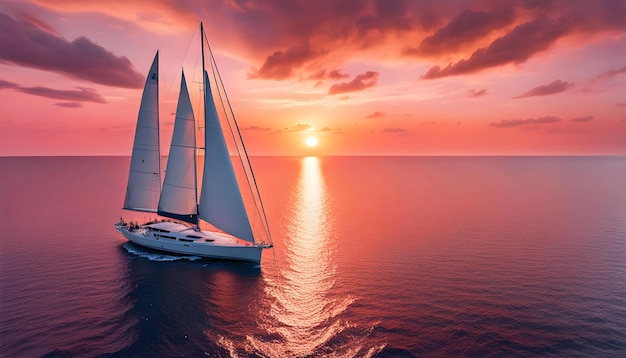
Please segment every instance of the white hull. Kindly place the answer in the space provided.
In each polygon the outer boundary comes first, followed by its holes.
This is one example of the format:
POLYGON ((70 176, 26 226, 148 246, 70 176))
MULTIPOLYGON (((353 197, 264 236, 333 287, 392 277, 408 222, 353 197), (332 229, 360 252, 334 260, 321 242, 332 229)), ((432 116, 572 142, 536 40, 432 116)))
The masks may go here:
POLYGON ((114 227, 130 241, 138 245, 161 251, 212 258, 234 260, 239 260, 260 263, 263 249, 271 247, 270 245, 262 245, 243 242, 229 235, 223 233, 207 231, 201 231, 181 224, 169 222, 159 222, 142 225, 133 228, 127 224, 117 223, 114 227))

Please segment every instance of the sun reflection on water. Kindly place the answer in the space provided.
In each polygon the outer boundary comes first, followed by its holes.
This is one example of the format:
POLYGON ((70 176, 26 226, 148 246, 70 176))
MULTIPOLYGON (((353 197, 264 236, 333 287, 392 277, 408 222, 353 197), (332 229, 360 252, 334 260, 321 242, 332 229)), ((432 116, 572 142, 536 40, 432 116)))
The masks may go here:
POLYGON ((275 356, 304 356, 314 354, 340 332, 349 327, 350 323, 337 318, 353 301, 351 297, 333 298, 329 294, 335 283, 336 267, 332 260, 334 248, 331 241, 331 216, 328 194, 318 157, 305 157, 302 162, 302 167, 298 184, 294 192, 294 210, 289 214, 288 237, 285 243, 285 262, 281 264, 279 278, 265 277, 267 294, 272 298, 273 304, 260 324, 270 334, 279 335, 281 339, 264 342, 249 336, 248 341, 256 351, 275 356))

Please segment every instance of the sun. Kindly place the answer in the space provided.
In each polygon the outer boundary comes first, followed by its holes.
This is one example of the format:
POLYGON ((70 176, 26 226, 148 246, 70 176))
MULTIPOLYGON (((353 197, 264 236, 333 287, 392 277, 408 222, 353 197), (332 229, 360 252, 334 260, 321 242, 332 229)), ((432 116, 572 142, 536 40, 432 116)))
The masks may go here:
POLYGON ((318 141, 316 137, 311 136, 307 138, 306 139, 305 141, 307 146, 312 147, 316 146, 318 143, 318 141))

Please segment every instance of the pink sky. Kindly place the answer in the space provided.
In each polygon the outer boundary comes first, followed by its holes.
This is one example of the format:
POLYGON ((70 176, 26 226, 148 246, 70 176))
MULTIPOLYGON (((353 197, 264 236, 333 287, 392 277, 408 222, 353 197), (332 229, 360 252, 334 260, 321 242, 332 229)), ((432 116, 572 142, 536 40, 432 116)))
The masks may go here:
POLYGON ((395 0, 188 1, 166 0, 110 1, 55 0, 21 1, 0 1, 0 155, 130 155, 142 86, 156 49, 160 50, 162 145, 164 155, 169 145, 181 64, 199 21, 203 20, 250 155, 337 155, 404 154, 429 155, 626 154, 626 2, 618 0, 415 1, 395 0), (317 136, 320 145, 310 150, 303 144, 307 136, 317 136))

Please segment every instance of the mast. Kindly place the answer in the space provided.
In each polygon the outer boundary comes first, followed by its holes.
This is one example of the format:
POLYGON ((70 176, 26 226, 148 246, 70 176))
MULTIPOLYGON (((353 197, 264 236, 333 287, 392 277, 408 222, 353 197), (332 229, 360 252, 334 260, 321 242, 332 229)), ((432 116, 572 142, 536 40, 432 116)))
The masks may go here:
POLYGON ((203 24, 204 23, 200 22, 200 33, 201 45, 202 63, 203 76, 204 76, 205 68, 205 61, 204 42, 204 35, 203 24))
MULTIPOLYGON (((204 88, 205 84, 204 77, 205 79, 205 64, 204 41, 204 34, 203 23, 204 22, 200 21, 200 35, 201 45, 202 67, 202 74, 203 94, 202 99, 203 97, 203 102, 202 106, 203 114, 202 120, 205 121, 206 115, 206 105, 203 103, 206 102, 206 88, 204 88)), ((198 190, 197 175, 196 176, 196 204, 197 208, 196 212, 199 213, 200 209, 200 198, 198 194, 198 190)), ((197 157, 196 155, 194 162, 197 169, 197 157)), ((194 134, 194 144, 197 148, 196 139, 194 134)), ((197 224, 196 224, 199 229, 200 220, 198 220, 197 224)), ((205 147, 204 158, 206 158, 206 145, 205 147)), ((206 126, 206 123, 203 124, 206 126)))

